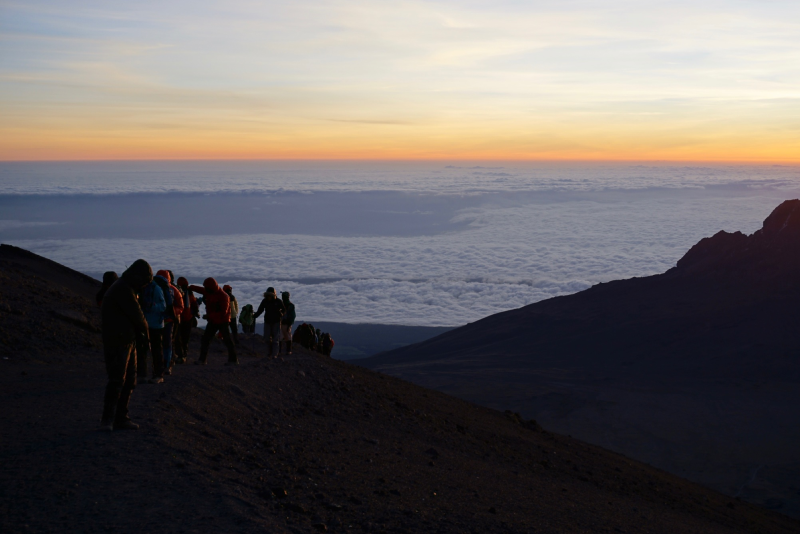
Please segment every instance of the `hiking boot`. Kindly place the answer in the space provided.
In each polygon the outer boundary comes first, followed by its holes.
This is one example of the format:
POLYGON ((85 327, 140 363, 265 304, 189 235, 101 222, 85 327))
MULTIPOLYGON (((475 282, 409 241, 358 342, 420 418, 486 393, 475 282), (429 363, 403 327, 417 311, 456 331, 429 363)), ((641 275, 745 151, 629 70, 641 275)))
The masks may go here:
POLYGON ((197 360, 193 363, 196 365, 207 365, 207 362, 202 360, 197 360))
POLYGON ((129 419, 125 420, 126 421, 117 422, 113 424, 113 430, 139 430, 139 425, 134 423, 129 419))
POLYGON ((113 431, 114 427, 113 421, 109 420, 107 421, 101 421, 100 425, 98 429, 98 430, 106 432, 110 432, 113 431))
POLYGON ((165 371, 165 375, 171 375, 172 373, 171 368, 165 371))
POLYGON ((160 384, 164 382, 164 381, 163 377, 153 377, 149 382, 149 383, 154 384, 160 384))
POLYGON ((186 359, 184 358, 179 358, 175 360, 176 365, 177 364, 184 364, 186 363, 186 359))
POLYGON ((225 366, 232 365, 239 365, 239 361, 237 360, 233 361, 230 361, 226 362, 225 366))

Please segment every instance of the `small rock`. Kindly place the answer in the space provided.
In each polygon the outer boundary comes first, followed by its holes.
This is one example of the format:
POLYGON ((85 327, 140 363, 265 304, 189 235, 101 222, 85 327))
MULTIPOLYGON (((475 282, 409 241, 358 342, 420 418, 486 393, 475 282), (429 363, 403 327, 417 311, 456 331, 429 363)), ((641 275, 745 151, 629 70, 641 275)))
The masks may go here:
POLYGON ((493 514, 497 514, 497 509, 496 511, 495 507, 490 507, 488 511, 489 513, 493 514))
POLYGON ((322 532, 326 532, 328 530, 326 525, 323 523, 316 523, 312 525, 315 529, 322 532))
POLYGON ((280 499, 286 498, 288 495, 287 491, 285 489, 278 487, 274 488, 271 489, 272 493, 275 498, 280 499))

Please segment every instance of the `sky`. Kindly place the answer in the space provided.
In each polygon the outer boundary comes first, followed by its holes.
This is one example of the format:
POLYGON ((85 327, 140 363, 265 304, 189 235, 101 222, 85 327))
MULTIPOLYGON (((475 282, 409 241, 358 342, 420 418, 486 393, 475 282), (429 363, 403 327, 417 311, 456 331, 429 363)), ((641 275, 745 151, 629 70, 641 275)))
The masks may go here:
POLYGON ((297 159, 622 160, 800 162, 800 3, 795 0, 549 0, 435 1, 295 0, 291 2, 257 1, 165 1, 0 0, 0 160, 131 159, 297 159))

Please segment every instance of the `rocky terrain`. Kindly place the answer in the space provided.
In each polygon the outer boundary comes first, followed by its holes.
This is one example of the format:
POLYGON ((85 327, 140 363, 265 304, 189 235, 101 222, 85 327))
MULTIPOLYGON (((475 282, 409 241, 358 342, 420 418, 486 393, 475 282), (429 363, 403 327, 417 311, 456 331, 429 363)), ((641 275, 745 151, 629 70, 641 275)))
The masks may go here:
MULTIPOLYGON (((799 532, 797 520, 715 492, 607 450, 550 431, 514 413, 486 408, 382 374, 301 350, 279 359, 266 359, 261 336, 243 339, 239 367, 223 367, 226 357, 220 342, 213 345, 208 366, 181 365, 162 385, 141 384, 134 393, 130 415, 142 425, 140 431, 97 432, 105 379, 94 297, 98 282, 19 249, 0 246, 0 350, 2 354, 0 380, 0 532, 301 532, 648 533, 799 532)), ((199 335, 196 331, 190 350, 197 355, 199 335)))
POLYGON ((486 318, 421 343, 357 361, 362 365, 490 407, 515 410, 549 428, 622 453, 729 494, 800 518, 800 257, 800 200, 785 201, 766 219, 762 229, 752 235, 721 232, 694 245, 673 269, 661 275, 603 283, 574 295, 558 297, 486 318))

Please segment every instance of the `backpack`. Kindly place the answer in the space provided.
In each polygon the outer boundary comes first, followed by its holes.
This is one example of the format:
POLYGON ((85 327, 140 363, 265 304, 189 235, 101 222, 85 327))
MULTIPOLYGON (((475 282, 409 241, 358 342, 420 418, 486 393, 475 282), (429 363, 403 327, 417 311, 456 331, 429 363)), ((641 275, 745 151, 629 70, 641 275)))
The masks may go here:
POLYGON ((154 282, 150 282, 144 289, 142 293, 141 304, 141 308, 144 313, 148 312, 152 309, 154 302, 154 295, 155 291, 158 286, 154 282))
POLYGON ((239 322, 244 325, 249 325, 253 324, 254 320, 254 315, 253 306, 250 304, 246 304, 242 309, 239 318, 239 322))

